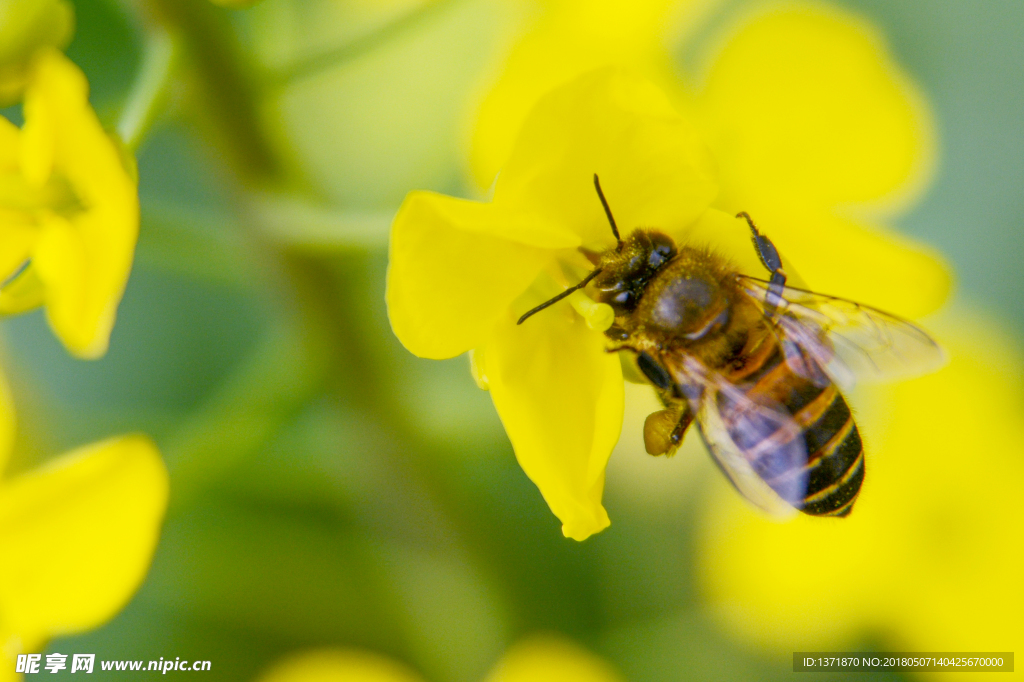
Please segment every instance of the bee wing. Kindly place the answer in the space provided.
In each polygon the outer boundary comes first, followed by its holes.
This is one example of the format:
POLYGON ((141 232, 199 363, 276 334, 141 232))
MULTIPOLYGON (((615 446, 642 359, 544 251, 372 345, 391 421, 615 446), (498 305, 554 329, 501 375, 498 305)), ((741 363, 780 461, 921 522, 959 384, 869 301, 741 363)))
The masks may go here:
POLYGON ((744 291, 763 308, 769 302, 777 311, 771 316, 781 329, 786 339, 796 344, 839 385, 848 387, 856 380, 876 381, 911 378, 937 370, 945 364, 946 358, 940 347, 926 332, 910 322, 875 308, 845 299, 824 295, 793 287, 773 287, 766 281, 746 276, 738 276, 744 291))
POLYGON ((685 383, 684 394, 688 396, 695 414, 699 431, 714 461, 739 493, 773 517, 783 519, 792 517, 803 503, 808 477, 804 469, 807 459, 806 445, 799 426, 784 407, 766 399, 756 401, 720 375, 709 371, 695 358, 685 357, 676 372, 677 379, 685 383))

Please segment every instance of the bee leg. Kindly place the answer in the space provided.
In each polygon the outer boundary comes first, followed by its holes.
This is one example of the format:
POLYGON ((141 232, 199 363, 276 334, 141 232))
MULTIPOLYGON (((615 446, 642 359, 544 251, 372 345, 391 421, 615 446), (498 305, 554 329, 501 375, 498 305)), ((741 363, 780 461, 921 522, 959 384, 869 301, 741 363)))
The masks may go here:
POLYGON ((766 312, 772 314, 776 306, 782 299, 782 293, 787 278, 782 266, 781 258, 776 248, 769 238, 760 233, 752 219, 746 211, 736 214, 737 218, 743 217, 747 222, 752 233, 752 239, 755 249, 762 264, 771 274, 769 285, 769 294, 766 298, 766 312))
POLYGON ((644 432, 645 450, 652 455, 673 454, 681 443, 684 435, 693 418, 693 414, 688 403, 684 403, 682 410, 678 408, 670 408, 652 413, 645 419, 644 432))

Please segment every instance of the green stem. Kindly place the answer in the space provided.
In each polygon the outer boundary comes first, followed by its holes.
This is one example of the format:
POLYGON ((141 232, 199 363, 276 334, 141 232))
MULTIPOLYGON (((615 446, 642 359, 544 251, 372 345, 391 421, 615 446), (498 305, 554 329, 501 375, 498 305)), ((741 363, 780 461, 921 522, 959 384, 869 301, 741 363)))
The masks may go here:
MULTIPOLYGON (((254 452, 314 396, 326 396, 359 411, 386 430, 397 445, 391 463, 408 477, 408 487, 426 498, 439 497, 437 513, 428 524, 421 524, 421 516, 410 516, 412 529, 424 525, 435 544, 455 546, 461 534, 452 500, 445 498, 446 482, 437 480, 435 471, 414 455, 427 447, 397 405, 396 382, 390 375, 381 349, 388 347, 377 316, 353 313, 354 302, 380 298, 381 291, 369 291, 363 267, 368 258, 365 249, 384 246, 370 241, 363 226, 325 219, 311 231, 325 233, 310 242, 325 241, 344 232, 343 243, 360 243, 363 248, 344 250, 329 261, 287 247, 267 231, 255 228, 274 196, 267 189, 280 189, 280 168, 259 122, 260 87, 221 12, 204 0, 137 0, 149 22, 182 37, 188 69, 204 112, 206 138, 224 152, 216 156, 224 168, 229 194, 234 197, 239 224, 250 228, 243 230, 269 304, 280 314, 282 331, 269 336, 254 352, 250 360, 194 420, 185 426, 169 446, 175 474, 184 487, 175 495, 174 509, 180 509, 188 500, 254 452), (224 462, 214 462, 217 450, 224 453, 224 462), (252 199, 263 194, 264 202, 252 199)), ((436 0, 433 10, 453 0, 436 0)))
POLYGON ((340 46, 300 60, 270 73, 269 78, 272 86, 285 87, 334 66, 357 57, 384 43, 395 39, 404 33, 414 29, 451 6, 456 0, 426 0, 423 4, 367 35, 359 37, 340 46))
POLYGON ((154 29, 147 34, 141 67, 117 125, 117 132, 126 146, 133 151, 137 150, 166 102, 173 76, 179 62, 180 52, 180 40, 163 30, 154 29))
POLYGON ((193 110, 204 114, 198 121, 242 185, 264 187, 276 184, 280 173, 278 161, 265 135, 260 117, 261 105, 260 88, 224 12, 206 0, 137 0, 137 7, 145 25, 157 26, 180 37, 185 61, 183 71, 192 87, 196 105, 193 110))
POLYGON ((176 513, 205 491, 212 482, 222 479, 229 470, 266 446, 276 432, 299 412, 322 388, 323 369, 304 346, 304 340, 297 336, 287 321, 266 331, 249 355, 214 394, 180 427, 164 449, 174 483, 169 513, 176 513))
POLYGON ((344 250, 383 250, 387 249, 389 228, 394 214, 393 210, 375 211, 348 210, 320 204, 295 194, 260 192, 251 194, 248 198, 253 219, 253 226, 259 229, 264 237, 277 247, 313 254, 329 254, 344 250))

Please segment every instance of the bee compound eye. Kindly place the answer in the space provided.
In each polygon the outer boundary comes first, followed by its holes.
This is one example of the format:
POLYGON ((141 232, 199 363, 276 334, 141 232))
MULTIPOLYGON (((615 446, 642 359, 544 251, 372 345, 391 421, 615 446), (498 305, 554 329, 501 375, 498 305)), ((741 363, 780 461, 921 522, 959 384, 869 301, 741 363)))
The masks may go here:
POLYGON ((616 305, 626 307, 632 305, 634 298, 633 292, 629 290, 625 290, 617 293, 611 298, 611 302, 616 305))
POLYGON ((648 266, 648 252, 638 252, 631 255, 629 260, 624 269, 628 273, 630 273, 635 276, 646 271, 648 266))
POLYGON ((676 249, 673 240, 669 237, 660 233, 653 233, 650 235, 652 247, 648 259, 649 268, 658 269, 676 255, 676 249))

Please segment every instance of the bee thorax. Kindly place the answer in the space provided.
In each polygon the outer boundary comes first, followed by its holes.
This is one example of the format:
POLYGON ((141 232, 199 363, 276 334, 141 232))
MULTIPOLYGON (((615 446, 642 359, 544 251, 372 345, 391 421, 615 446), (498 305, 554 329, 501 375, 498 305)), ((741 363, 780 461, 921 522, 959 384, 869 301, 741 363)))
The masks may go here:
POLYGON ((724 326, 728 321, 729 300, 727 295, 715 281, 698 275, 693 277, 676 277, 669 279, 660 286, 650 286, 642 304, 648 326, 669 335, 691 339, 701 338, 709 332, 724 326))

